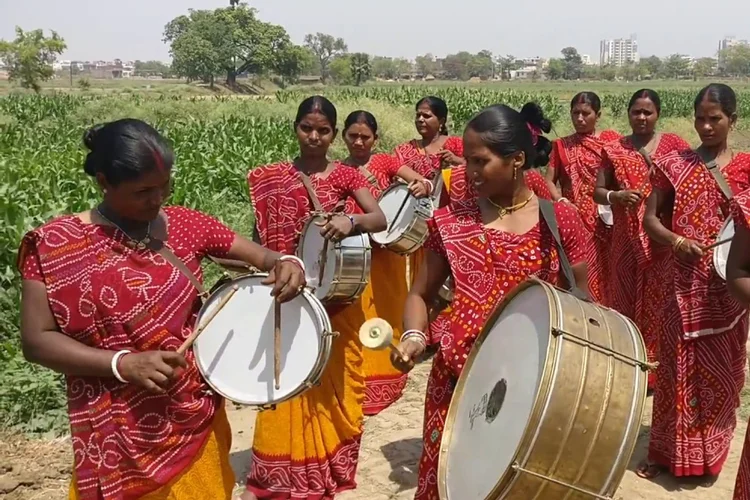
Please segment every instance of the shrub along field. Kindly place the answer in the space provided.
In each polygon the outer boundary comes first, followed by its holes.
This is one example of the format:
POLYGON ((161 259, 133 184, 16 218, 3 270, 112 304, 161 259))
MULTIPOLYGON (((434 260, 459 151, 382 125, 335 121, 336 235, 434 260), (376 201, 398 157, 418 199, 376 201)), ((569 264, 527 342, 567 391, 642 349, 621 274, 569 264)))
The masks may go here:
MULTIPOLYGON (((240 99, 224 96, 199 96, 173 93, 129 93, 105 95, 75 93, 34 95, 12 94, 0 98, 0 249, 0 369, 0 427, 15 427, 28 433, 64 432, 66 427, 65 402, 62 379, 49 371, 26 363, 21 355, 18 331, 20 278, 15 268, 16 251, 23 233, 58 214, 82 211, 94 205, 100 196, 94 182, 83 173, 82 166, 86 153, 80 140, 85 129, 93 124, 128 116, 148 121, 168 137, 175 149, 174 189, 170 203, 187 205, 211 213, 242 233, 250 235, 253 219, 245 180, 248 170, 256 166, 294 157, 298 150, 291 125, 298 102, 317 90, 329 97, 338 107, 340 125, 348 113, 359 108, 373 112, 380 120, 380 150, 387 151, 414 136, 413 105, 422 96, 433 94, 445 98, 451 110, 450 130, 460 135, 463 126, 481 107, 502 102, 518 108, 528 101, 539 102, 555 125, 553 136, 571 133, 567 103, 575 92, 572 87, 540 91, 534 87, 460 86, 434 86, 416 85, 281 91, 265 99, 240 99)), ((691 118, 696 88, 667 88, 663 92, 662 130, 677 132, 694 144, 696 140, 691 118)), ((613 87, 600 93, 604 101, 602 128, 613 128, 627 133, 626 104, 635 88, 613 87)), ((740 91, 740 120, 750 118, 750 92, 740 91)), ((750 148, 745 132, 735 133, 736 148, 750 148)), ((331 156, 338 158, 346 156, 343 142, 338 138, 331 156)))

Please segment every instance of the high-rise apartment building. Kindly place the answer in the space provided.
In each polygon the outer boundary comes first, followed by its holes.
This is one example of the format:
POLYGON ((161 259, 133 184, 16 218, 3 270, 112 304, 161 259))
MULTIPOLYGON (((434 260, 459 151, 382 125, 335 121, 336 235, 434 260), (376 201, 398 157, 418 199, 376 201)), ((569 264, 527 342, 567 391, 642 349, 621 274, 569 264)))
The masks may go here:
POLYGON ((639 62, 640 58, 638 50, 638 43, 634 35, 627 39, 602 40, 600 43, 600 65, 605 66, 609 65, 619 67, 626 65, 629 62, 639 62))

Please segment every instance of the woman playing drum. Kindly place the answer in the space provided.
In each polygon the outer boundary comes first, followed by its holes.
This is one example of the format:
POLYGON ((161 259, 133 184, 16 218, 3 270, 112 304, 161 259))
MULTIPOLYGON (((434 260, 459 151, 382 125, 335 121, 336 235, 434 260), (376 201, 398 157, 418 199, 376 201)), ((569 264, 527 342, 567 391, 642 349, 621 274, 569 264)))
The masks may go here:
MULTIPOLYGON (((421 198, 430 195, 434 185, 409 167, 400 165, 393 155, 372 152, 378 138, 378 122, 370 112, 360 110, 352 113, 347 117, 342 135, 350 156, 342 163, 359 169, 371 182, 371 191, 376 198, 398 178, 410 182, 409 188, 414 196, 421 198)), ((403 306, 408 290, 406 271, 406 258, 379 246, 373 246, 372 253, 371 282, 363 294, 362 300, 366 319, 381 317, 394 326, 399 324, 403 313, 403 306)), ((394 368, 390 360, 389 352, 364 349, 365 398, 363 408, 365 415, 376 415, 396 401, 401 395, 406 384, 407 375, 394 368)), ((397 326, 394 330, 394 339, 397 344, 402 332, 397 326)))
POLYGON ((722 226, 730 214, 728 203, 732 195, 750 187, 750 154, 734 154, 727 144, 728 133, 736 121, 737 99, 731 88, 722 84, 712 84, 700 91, 695 101, 695 128, 703 143, 695 152, 687 150, 662 157, 652 178, 654 190, 648 199, 644 227, 653 241, 672 249, 674 271, 670 277, 669 290, 664 306, 669 315, 664 322, 659 344, 660 361, 654 398, 648 463, 641 466, 639 473, 646 477, 654 477, 663 469, 677 476, 718 476, 727 457, 735 426, 740 391, 743 386, 748 332, 747 310, 729 295, 729 291, 712 264, 712 251, 705 247, 715 241, 722 226), (658 216, 664 212, 672 221, 671 228, 663 224, 658 216))
MULTIPOLYGON (((341 334, 334 341, 332 353, 319 386, 310 389, 298 397, 280 404, 272 411, 261 412, 256 420, 251 465, 243 498, 331 498, 338 492, 356 487, 355 476, 363 423, 364 377, 362 370, 362 348, 357 333, 365 318, 361 297, 350 306, 327 306, 334 330, 341 334)), ((356 231, 371 233, 386 229, 385 218, 370 190, 368 181, 357 170, 328 160, 328 150, 336 135, 337 112, 331 101, 314 95, 301 103, 294 123, 301 154, 296 160, 253 169, 247 176, 256 217, 256 230, 262 243, 284 254, 292 254, 299 242, 299 236, 314 207, 313 195, 325 211, 330 212, 349 198, 355 200, 364 213, 355 213, 353 203, 347 203, 346 209, 321 228, 321 234, 328 239, 338 240, 356 231), (308 192, 303 181, 308 179, 314 193, 308 192)))
MULTIPOLYGON (((734 223, 735 233, 731 243, 726 269, 727 283, 730 292, 735 299, 741 303, 744 308, 750 308, 750 190, 745 190, 733 198, 730 203, 734 223)), ((742 452, 734 493, 734 500, 750 500, 750 427, 748 427, 742 452)))
POLYGON ((602 274, 609 270, 608 258, 611 230, 600 218, 593 196, 597 175, 602 163, 602 149, 605 144, 620 139, 620 134, 609 129, 597 134, 596 129, 597 122, 601 115, 601 101, 594 92, 581 92, 572 99, 570 114, 576 133, 554 141, 547 178, 556 201, 569 201, 577 207, 592 241, 587 259, 589 275, 589 289, 592 296, 599 303, 606 294, 603 290, 607 283, 602 274), (557 188, 558 183, 562 189, 557 188))
MULTIPOLYGON (((647 89, 637 91, 631 98, 628 108, 628 115, 633 134, 603 146, 602 168, 598 171, 594 199, 599 205, 611 205, 614 220, 611 232, 607 273, 599 280, 609 283, 605 290, 600 290, 602 304, 617 311, 633 320, 643 335, 647 348, 649 362, 658 360, 658 338, 664 302, 663 298, 670 277, 669 246, 653 244, 644 230, 645 200, 652 190, 649 178, 653 164, 658 165, 662 157, 675 151, 690 148, 686 142, 674 134, 658 133, 656 127, 661 109, 660 98, 656 92, 647 89)), ((649 372, 649 388, 653 389, 656 376, 655 372, 649 372)), ((664 221, 668 228, 671 223, 664 221)))
MULTIPOLYGON (((424 446, 420 464, 416 499, 438 499, 437 462, 444 422, 455 384, 470 350, 486 319, 499 301, 518 284, 531 275, 557 284, 561 275, 556 244, 550 228, 541 220, 539 200, 527 186, 522 172, 537 163, 537 151, 549 151, 550 145, 546 138, 533 135, 532 129, 540 124, 534 121, 534 116, 524 115, 504 105, 497 105, 486 109, 468 123, 464 136, 467 175, 478 197, 455 202, 436 211, 431 223, 425 261, 407 299, 404 315, 405 334, 399 347, 400 354, 391 356, 395 366, 407 371, 425 350, 425 332, 428 325, 427 305, 431 302, 448 275, 452 274, 455 284, 455 295, 446 330, 442 334, 428 384, 423 436, 424 446)), ((555 203, 554 210, 561 235, 561 243, 572 264, 577 286, 586 288, 585 237, 577 211, 569 204, 555 203)))
POLYGON ((304 273, 297 264, 240 237, 213 218, 190 209, 175 206, 161 208, 169 193, 173 154, 163 138, 150 126, 138 120, 121 120, 91 129, 83 140, 90 150, 83 170, 96 179, 104 194, 98 207, 75 215, 63 215, 26 234, 19 253, 19 267, 23 275, 21 338, 26 359, 66 374, 75 465, 69 495, 70 499, 192 499, 198 490, 208 498, 230 498, 235 478, 229 463, 231 435, 222 399, 211 392, 200 376, 191 350, 185 357, 175 352, 191 333, 201 301, 192 280, 201 280, 200 260, 209 255, 239 260, 273 273, 267 281, 275 284, 274 291, 283 302, 297 295, 305 284, 304 273), (178 259, 187 271, 173 265, 168 258, 178 259))

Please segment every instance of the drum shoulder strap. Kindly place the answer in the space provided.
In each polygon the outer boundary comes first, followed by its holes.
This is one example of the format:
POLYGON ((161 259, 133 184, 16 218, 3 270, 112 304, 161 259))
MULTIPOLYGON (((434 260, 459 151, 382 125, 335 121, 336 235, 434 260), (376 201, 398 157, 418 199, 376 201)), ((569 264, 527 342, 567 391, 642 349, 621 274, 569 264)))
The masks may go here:
POLYGON ((573 270, 563 246, 560 234, 553 203, 547 199, 538 198, 540 212, 542 217, 553 236, 558 252, 558 257, 560 261, 560 266, 567 281, 568 281, 569 291, 578 298, 584 300, 588 300, 587 294, 577 286, 573 270))
POLYGON ((323 212, 322 204, 320 202, 316 194, 311 181, 308 175, 298 170, 298 174, 306 190, 316 212, 323 212))
POLYGON ((203 285, 181 259, 178 258, 167 246, 168 245, 162 243, 160 248, 156 252, 181 272, 191 283, 197 290, 200 295, 205 298, 207 294, 205 287, 203 285))
POLYGON ((732 191, 727 181, 717 163, 715 159, 704 163, 706 167, 713 177, 719 188, 725 197, 729 200, 733 197, 732 191))
POLYGON ((653 171, 655 168, 655 166, 651 157, 651 156, 647 150, 643 147, 641 147, 638 151, 645 161, 650 171, 653 171))
POLYGON ((358 167, 359 171, 372 186, 379 189, 379 185, 377 179, 367 167, 367 165, 365 165, 358 167))

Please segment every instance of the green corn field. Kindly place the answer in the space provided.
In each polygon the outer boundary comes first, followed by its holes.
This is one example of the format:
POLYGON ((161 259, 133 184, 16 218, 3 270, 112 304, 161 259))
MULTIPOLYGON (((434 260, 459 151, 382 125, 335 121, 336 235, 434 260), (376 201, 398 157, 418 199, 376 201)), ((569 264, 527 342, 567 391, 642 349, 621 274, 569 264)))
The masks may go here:
MULTIPOLYGON (((20 279, 15 268, 16 251, 25 232, 59 214, 86 210, 98 202, 98 190, 82 169, 86 153, 80 140, 85 129, 96 123, 126 117, 145 119, 163 133, 172 142, 176 157, 171 203, 188 205, 214 215, 247 236, 253 224, 245 177, 251 167, 295 157, 297 149, 292 124, 297 104, 312 92, 303 90, 280 91, 270 99, 237 99, 225 97, 147 96, 136 94, 93 96, 74 94, 0 96, 0 239, 0 371, 0 427, 14 426, 30 432, 61 431, 66 427, 64 388, 61 378, 47 370, 29 365, 22 358, 18 333, 20 279)), ((426 94, 444 97, 450 108, 450 129, 456 134, 480 108, 500 102, 519 108, 530 100, 540 104, 560 135, 572 131, 567 117, 568 103, 573 93, 538 93, 490 88, 403 86, 373 86, 360 89, 334 88, 321 91, 338 106, 340 125, 348 112, 358 109, 369 109, 381 120, 380 149, 386 151, 413 137, 413 105, 426 94)), ((683 134, 689 134, 695 90, 662 91, 663 116, 683 134)), ((606 125, 627 131, 626 108, 630 93, 602 93, 606 125)), ((750 118, 750 92, 740 93, 740 118, 750 118)), ((346 152, 340 139, 335 143, 333 156, 341 158, 346 152)))

